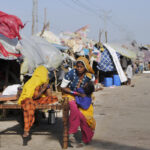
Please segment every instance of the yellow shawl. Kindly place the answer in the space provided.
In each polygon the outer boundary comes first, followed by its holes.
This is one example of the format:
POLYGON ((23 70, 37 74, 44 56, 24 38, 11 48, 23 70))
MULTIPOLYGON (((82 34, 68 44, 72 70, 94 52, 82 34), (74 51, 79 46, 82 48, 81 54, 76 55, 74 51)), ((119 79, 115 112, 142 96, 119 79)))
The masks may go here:
POLYGON ((87 123, 92 130, 95 130, 96 122, 93 116, 93 112, 94 112, 92 103, 89 108, 86 110, 85 110, 81 108, 79 108, 80 112, 85 116, 86 120, 87 123))
POLYGON ((32 98, 34 94, 35 89, 36 87, 41 85, 45 83, 48 83, 49 80, 48 75, 48 71, 44 66, 40 66, 36 68, 31 78, 31 79, 28 80, 23 87, 23 90, 20 97, 19 96, 18 104, 21 104, 21 101, 27 98, 32 98))

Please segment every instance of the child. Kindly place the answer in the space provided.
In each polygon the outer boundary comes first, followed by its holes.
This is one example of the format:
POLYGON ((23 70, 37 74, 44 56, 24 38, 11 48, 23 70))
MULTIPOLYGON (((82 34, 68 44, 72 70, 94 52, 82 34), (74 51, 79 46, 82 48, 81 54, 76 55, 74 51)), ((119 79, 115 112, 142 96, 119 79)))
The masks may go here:
POLYGON ((76 96, 75 95, 76 104, 77 102, 78 106, 86 110, 86 108, 87 110, 92 102, 91 94, 92 96, 92 94, 95 90, 94 83, 90 81, 91 82, 88 82, 83 88, 79 88, 78 87, 77 92, 81 94, 82 95, 76 96))

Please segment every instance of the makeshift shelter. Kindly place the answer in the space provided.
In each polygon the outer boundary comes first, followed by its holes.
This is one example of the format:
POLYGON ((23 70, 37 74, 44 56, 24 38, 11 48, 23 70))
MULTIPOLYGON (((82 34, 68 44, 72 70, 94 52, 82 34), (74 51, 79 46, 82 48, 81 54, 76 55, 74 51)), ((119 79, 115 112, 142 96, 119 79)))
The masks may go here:
POLYGON ((106 44, 104 44, 104 47, 106 47, 108 51, 109 51, 111 55, 116 68, 118 74, 120 78, 121 82, 123 82, 127 81, 127 78, 124 73, 119 60, 116 53, 115 49, 114 49, 108 45, 106 44))
POLYGON ((20 64, 18 63, 17 59, 22 56, 21 55, 20 52, 15 49, 15 47, 20 39, 21 39, 20 33, 19 32, 24 26, 21 20, 16 16, 5 13, 1 11, 0 12, 0 68, 1 66, 0 75, 0 90, 4 90, 2 89, 9 84, 18 83, 19 81, 20 64))
POLYGON ((144 50, 143 49, 144 57, 144 62, 150 62, 150 51, 144 50))
POLYGON ((135 63, 138 55, 138 50, 136 46, 132 46, 131 44, 127 44, 126 42, 126 44, 116 43, 107 43, 107 45, 114 49, 116 52, 120 54, 120 62, 122 67, 124 71, 126 70, 127 66, 129 60, 132 60, 133 63, 135 63))
POLYGON ((119 58, 120 55, 117 53, 116 52, 114 48, 113 50, 113 48, 108 45, 110 44, 105 43, 104 45, 103 43, 104 50, 101 54, 100 61, 98 64, 98 69, 104 72, 113 72, 113 71, 119 75, 121 82, 123 82, 127 81, 127 78, 124 73, 120 63, 119 58))
POLYGON ((139 47, 140 51, 139 50, 138 56, 139 60, 138 58, 139 64, 139 65, 143 65, 143 69, 147 71, 148 70, 150 70, 150 48, 147 46, 149 45, 145 46, 141 46, 139 47))
POLYGON ((18 61, 18 58, 22 56, 21 55, 20 52, 15 49, 16 44, 17 46, 18 40, 17 38, 13 39, 10 39, 1 34, 0 35, 0 42, 3 46, 3 47, 6 51, 7 56, 5 55, 4 57, 4 55, 1 51, 2 49, 0 48, 0 69, 1 67, 0 72, 0 91, 2 91, 7 85, 19 83, 20 81, 20 65, 18 61))

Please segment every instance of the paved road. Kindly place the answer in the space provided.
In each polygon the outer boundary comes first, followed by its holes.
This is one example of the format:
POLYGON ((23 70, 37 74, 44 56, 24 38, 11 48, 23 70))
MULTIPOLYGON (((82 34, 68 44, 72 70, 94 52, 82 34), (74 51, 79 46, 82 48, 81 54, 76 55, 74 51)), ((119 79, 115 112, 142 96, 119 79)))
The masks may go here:
MULTIPOLYGON (((93 140, 90 145, 79 149, 86 150, 146 150, 150 150, 150 91, 150 74, 143 74, 141 75, 135 76, 133 82, 135 83, 135 87, 124 86, 111 88, 104 88, 104 91, 99 91, 95 93, 96 98, 94 108, 95 106, 95 118, 97 123, 96 130, 93 140)), ((42 121, 39 127, 34 127, 33 132, 32 139, 29 141, 27 146, 22 146, 21 129, 17 121, 0 121, 0 131, 2 131, 0 137, 0 150, 9 150, 7 149, 16 150, 26 150, 35 149, 40 150, 44 149, 51 150, 57 150, 61 149, 61 140, 62 126, 61 119, 58 118, 57 123, 55 126, 48 125, 46 120, 42 121)), ((73 150, 78 148, 68 148, 68 150, 73 150)))

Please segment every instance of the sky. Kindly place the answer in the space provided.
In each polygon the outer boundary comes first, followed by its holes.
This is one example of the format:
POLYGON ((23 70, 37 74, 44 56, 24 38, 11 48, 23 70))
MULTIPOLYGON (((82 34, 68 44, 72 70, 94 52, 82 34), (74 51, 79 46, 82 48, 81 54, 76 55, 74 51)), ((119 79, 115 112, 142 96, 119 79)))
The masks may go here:
MULTIPOLYGON (((99 31, 103 32, 102 33, 101 39, 104 43, 105 39, 105 31, 107 31, 108 37, 108 42, 126 42, 135 40, 140 44, 150 44, 150 7, 149 9, 150 4, 150 0, 38 0, 38 30, 37 32, 42 30, 43 25, 44 21, 44 10, 46 7, 47 13, 47 19, 50 23, 50 31, 51 31, 58 35, 59 33, 68 31, 73 32, 82 27, 89 24, 88 38, 98 41, 99 39, 99 31)), ((25 28, 21 31, 21 34, 27 36, 31 36, 32 28, 32 7, 33 3, 32 0, 0 0, 0 11, 10 14, 18 16, 22 21, 22 22, 26 24, 25 28)))

